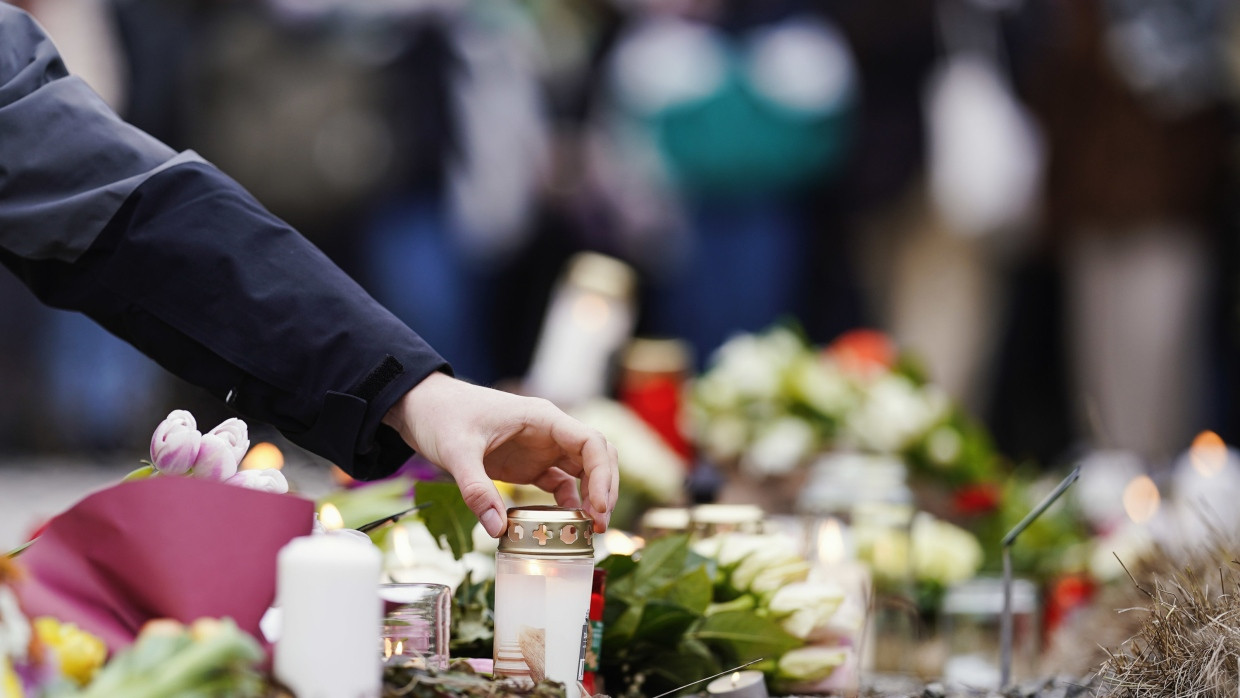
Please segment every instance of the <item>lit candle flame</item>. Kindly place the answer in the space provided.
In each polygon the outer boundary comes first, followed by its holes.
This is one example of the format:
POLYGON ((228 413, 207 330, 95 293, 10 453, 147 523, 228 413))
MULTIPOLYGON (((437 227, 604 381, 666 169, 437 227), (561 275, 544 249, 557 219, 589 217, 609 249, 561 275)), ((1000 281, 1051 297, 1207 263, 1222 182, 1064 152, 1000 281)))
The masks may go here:
POLYGON ((393 654, 393 650, 392 643, 390 638, 383 638, 384 646, 384 655, 385 659, 390 658, 393 654))
POLYGON ((281 470, 284 464, 284 456, 278 447, 268 442, 261 442, 253 446, 246 455, 239 466, 241 470, 262 469, 270 469, 281 470))
POLYGON ((325 529, 330 531, 344 528, 344 523, 343 518, 337 507, 330 503, 325 503, 321 508, 319 514, 320 521, 325 529))
POLYGON ((731 676, 731 682, 734 688, 737 686, 740 680, 741 676, 740 672, 733 672, 731 676))
POLYGON ((1221 471, 1227 462, 1227 448, 1221 437, 1213 431, 1205 430, 1195 437, 1189 450, 1189 455, 1192 466, 1202 477, 1212 477, 1221 471))
POLYGON ((821 562, 829 564, 837 564, 845 559, 845 548, 842 528, 838 519, 830 517, 820 525, 818 533, 818 555, 821 562))
POLYGON ((399 640, 396 644, 394 650, 394 655, 404 655, 403 646, 403 640, 399 640))
POLYGON ((1160 503, 1160 494, 1157 486, 1149 476, 1141 475, 1134 478, 1124 489, 1122 500, 1126 512, 1132 521, 1136 523, 1143 523, 1149 520, 1157 513, 1160 503))

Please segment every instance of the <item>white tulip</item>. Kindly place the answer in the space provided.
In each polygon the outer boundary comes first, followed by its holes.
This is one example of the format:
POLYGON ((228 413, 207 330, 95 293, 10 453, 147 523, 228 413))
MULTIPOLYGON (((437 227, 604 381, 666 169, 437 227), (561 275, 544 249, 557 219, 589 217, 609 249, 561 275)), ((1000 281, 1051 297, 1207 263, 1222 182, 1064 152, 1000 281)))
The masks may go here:
POLYGON ((823 582, 801 582, 785 585, 774 592, 767 605, 768 609, 777 616, 783 616, 779 622, 788 633, 800 639, 805 639, 821 628, 826 627, 844 600, 845 592, 838 584, 823 582))

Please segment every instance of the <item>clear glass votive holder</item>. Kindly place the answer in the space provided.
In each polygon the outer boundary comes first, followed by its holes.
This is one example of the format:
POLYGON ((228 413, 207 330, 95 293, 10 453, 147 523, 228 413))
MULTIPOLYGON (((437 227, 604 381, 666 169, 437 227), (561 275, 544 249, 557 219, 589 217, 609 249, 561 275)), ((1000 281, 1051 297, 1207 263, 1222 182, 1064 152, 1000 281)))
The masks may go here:
POLYGON ((431 669, 445 670, 449 661, 451 590, 447 585, 430 583, 392 583, 379 585, 379 594, 384 606, 381 630, 380 647, 385 665, 408 664, 431 669))
MULTIPOLYGON (((1004 602, 1003 580, 995 578, 981 577, 954 585, 946 591, 941 607, 940 625, 947 644, 947 655, 942 674, 949 684, 978 689, 1000 689, 1001 634, 1004 602)), ((1037 588, 1029 579, 1014 579, 1012 587, 1011 607, 1012 617, 1012 677, 1018 681, 1033 678, 1038 659, 1039 634, 1038 623, 1040 616, 1037 588)))

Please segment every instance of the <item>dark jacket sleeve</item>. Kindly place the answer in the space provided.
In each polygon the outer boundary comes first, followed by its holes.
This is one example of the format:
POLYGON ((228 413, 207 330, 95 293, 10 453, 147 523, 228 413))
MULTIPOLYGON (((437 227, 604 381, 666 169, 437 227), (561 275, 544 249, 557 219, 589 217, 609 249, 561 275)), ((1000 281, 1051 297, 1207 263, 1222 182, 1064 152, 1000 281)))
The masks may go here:
POLYGON ((390 473, 411 453, 394 431, 379 422, 400 397, 432 371, 448 369, 443 359, 405 325, 385 310, 308 241, 263 208, 233 180, 191 153, 178 155, 115 117, 81 82, 67 75, 46 37, 25 14, 0 3, 0 258, 48 305, 84 312, 174 373, 220 397, 248 417, 271 423, 295 442, 339 464, 358 478, 370 479, 390 473))

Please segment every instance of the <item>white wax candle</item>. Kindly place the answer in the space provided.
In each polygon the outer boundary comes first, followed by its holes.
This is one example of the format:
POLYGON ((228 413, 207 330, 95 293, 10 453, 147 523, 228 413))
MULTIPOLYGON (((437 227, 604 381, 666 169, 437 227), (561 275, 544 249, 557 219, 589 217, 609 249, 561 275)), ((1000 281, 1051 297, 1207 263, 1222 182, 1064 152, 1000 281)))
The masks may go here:
POLYGON ((593 575, 593 560, 588 560, 584 563, 558 567, 553 575, 547 576, 547 658, 547 677, 562 682, 566 685, 566 698, 578 698, 578 687, 584 667, 583 644, 583 634, 589 613, 590 591, 593 575))
POLYGON ((567 698, 579 698, 578 686, 583 670, 583 634, 588 615, 593 569, 593 558, 536 559, 500 553, 497 557, 497 572, 495 590, 495 673, 517 679, 550 679, 564 684, 567 698), (536 647, 535 635, 541 638, 541 648, 536 647))
POLYGON ((373 545, 363 545, 349 537, 321 535, 296 538, 282 549, 278 557, 277 600, 283 615, 281 635, 275 649, 274 674, 300 698, 375 698, 381 693, 381 658, 378 650, 382 605, 378 592, 382 556, 373 545))
POLYGON ((763 672, 752 670, 735 672, 710 682, 706 688, 707 694, 713 698, 768 698, 763 672))

